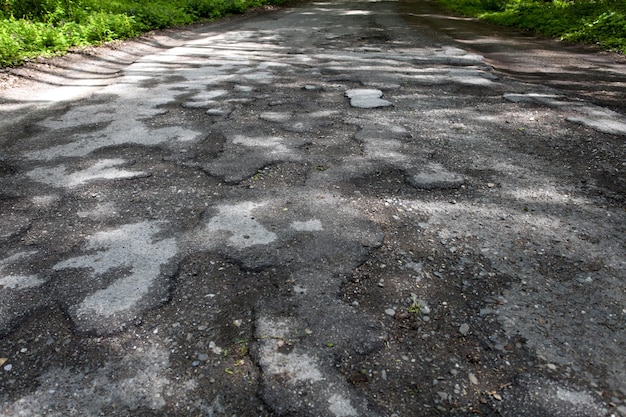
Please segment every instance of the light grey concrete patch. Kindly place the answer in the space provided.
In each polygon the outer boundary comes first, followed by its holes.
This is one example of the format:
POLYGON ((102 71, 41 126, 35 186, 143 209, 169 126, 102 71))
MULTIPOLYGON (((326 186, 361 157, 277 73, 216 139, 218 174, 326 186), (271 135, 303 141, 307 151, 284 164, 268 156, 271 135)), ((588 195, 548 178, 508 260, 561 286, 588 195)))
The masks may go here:
POLYGON ((350 99, 350 104, 354 107, 367 109, 372 108, 386 107, 394 105, 390 102, 382 99, 383 93, 381 90, 375 89, 353 89, 345 91, 345 95, 350 99))
POLYGON ((449 189, 458 188, 465 183, 465 179, 462 175, 448 171, 447 169, 440 164, 436 163, 428 163, 427 165, 420 169, 418 173, 408 176, 408 182, 416 188, 432 190, 433 189, 449 189))
POLYGON ((206 110, 206 114, 210 116, 227 116, 232 110, 233 109, 229 106, 221 106, 213 108, 206 110))
POLYGON ((38 195, 32 197, 32 203, 35 207, 48 209, 59 203, 61 199, 58 194, 48 194, 46 195, 38 195))
POLYGON ((244 85, 236 85, 232 88, 234 88, 234 91, 239 92, 246 93, 254 91, 254 89, 252 86, 244 85))
POLYGON ((6 276, 0 276, 0 288, 14 289, 18 290, 40 286, 46 282, 35 275, 8 275, 6 276))
POLYGON ((279 352, 279 348, 290 342, 289 341, 294 329, 288 326, 287 322, 272 322, 265 318, 260 318, 257 322, 257 338, 264 341, 260 344, 260 365, 265 368, 265 372, 271 377, 281 376, 288 384, 295 385, 299 382, 311 383, 323 381, 324 377, 318 367, 316 359, 305 353, 301 354, 292 352, 287 354, 279 352))
POLYGON ((298 231, 322 231, 323 227, 322 222, 318 219, 311 219, 313 220, 301 221, 295 221, 291 223, 291 228, 298 231))
POLYGON ((209 221, 206 227, 206 231, 209 235, 209 240, 214 238, 210 235, 224 233, 228 234, 227 244, 239 249, 257 245, 266 245, 275 241, 278 238, 276 234, 266 229, 261 223, 254 219, 253 213, 257 209, 263 207, 263 203, 246 202, 235 205, 224 205, 218 207, 218 214, 209 221))
POLYGON ((53 270, 60 271, 72 268, 87 269, 92 279, 123 268, 127 271, 123 276, 117 278, 108 286, 89 295, 79 304, 71 309, 70 314, 80 330, 106 331, 120 327, 142 310, 140 300, 145 308, 161 304, 163 294, 149 296, 156 286, 164 286, 158 280, 168 278, 163 276, 161 267, 169 263, 177 252, 176 240, 172 238, 155 241, 155 236, 162 231, 160 222, 145 221, 140 223, 125 225, 116 229, 99 232, 88 238, 87 251, 96 251, 96 253, 67 259, 53 266, 53 270))
POLYGON ((94 180, 110 180, 136 178, 146 176, 146 173, 139 171, 130 171, 113 167, 127 163, 123 158, 100 160, 90 167, 80 171, 68 173, 64 164, 53 168, 36 168, 30 171, 26 174, 30 179, 57 187, 65 187, 72 188, 94 180))

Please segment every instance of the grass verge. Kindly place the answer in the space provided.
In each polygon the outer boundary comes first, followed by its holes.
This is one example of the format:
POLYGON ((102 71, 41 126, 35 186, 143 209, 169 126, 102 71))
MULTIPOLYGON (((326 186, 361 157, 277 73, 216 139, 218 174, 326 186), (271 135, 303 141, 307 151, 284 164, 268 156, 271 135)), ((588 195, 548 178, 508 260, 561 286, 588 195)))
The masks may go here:
POLYGON ((483 19, 487 21, 503 25, 516 27, 569 41, 598 44, 605 49, 626 54, 626 0, 444 0, 436 0, 448 10, 483 19))
POLYGON ((271 4, 283 4, 286 0, 113 0, 109 1, 89 0, 0 0, 0 67, 13 66, 23 63, 25 59, 41 56, 48 56, 65 53, 70 47, 99 44, 108 41, 133 37, 147 31, 215 19, 226 15, 241 13, 250 8, 271 4))

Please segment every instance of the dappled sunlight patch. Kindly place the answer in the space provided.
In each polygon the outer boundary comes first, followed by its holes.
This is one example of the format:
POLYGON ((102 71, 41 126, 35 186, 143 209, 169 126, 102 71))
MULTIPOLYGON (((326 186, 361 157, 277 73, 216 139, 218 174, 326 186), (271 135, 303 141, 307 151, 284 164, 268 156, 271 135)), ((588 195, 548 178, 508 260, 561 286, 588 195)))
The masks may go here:
POLYGON ((19 265, 20 261, 24 258, 37 253, 37 251, 25 251, 16 253, 6 258, 0 260, 0 290, 21 290, 40 286, 46 282, 45 280, 34 274, 30 274, 26 275, 18 272, 16 273, 9 272, 19 265))
POLYGON ((410 184, 417 188, 430 190, 435 189, 453 189, 460 188, 465 182, 464 176, 447 170, 443 165, 435 163, 429 163, 422 167, 417 169, 416 168, 416 173, 409 175, 407 179, 410 184))
POLYGON ((507 100, 514 103, 532 103, 544 105, 570 114, 564 117, 568 121, 583 125, 604 133, 619 135, 626 135, 626 118, 621 114, 606 108, 576 100, 573 100, 563 96, 551 94, 531 93, 517 94, 519 93, 506 93, 502 96, 507 100))

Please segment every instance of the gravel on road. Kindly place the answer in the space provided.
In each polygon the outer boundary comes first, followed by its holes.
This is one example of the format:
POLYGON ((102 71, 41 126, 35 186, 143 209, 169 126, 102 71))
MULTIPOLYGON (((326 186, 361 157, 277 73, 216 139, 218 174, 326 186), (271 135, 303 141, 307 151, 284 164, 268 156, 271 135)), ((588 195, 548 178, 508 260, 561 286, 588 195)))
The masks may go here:
POLYGON ((157 34, 29 65, 2 74, 0 140, 0 416, 155 416, 159 415, 248 416, 626 416, 626 145, 626 117, 620 107, 494 68, 477 51, 426 20, 404 20, 398 13, 398 2, 345 0, 310 3, 157 34))

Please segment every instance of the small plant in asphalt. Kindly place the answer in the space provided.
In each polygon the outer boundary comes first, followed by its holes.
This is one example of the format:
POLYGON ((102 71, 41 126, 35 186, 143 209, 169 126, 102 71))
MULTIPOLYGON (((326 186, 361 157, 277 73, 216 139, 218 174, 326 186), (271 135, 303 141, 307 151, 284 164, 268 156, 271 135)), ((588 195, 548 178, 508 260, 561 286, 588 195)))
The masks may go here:
POLYGON ((408 312, 414 314, 416 314, 420 316, 420 318, 423 317, 422 310, 421 310, 423 306, 422 306, 415 293, 411 293, 411 304, 408 308, 408 312))

